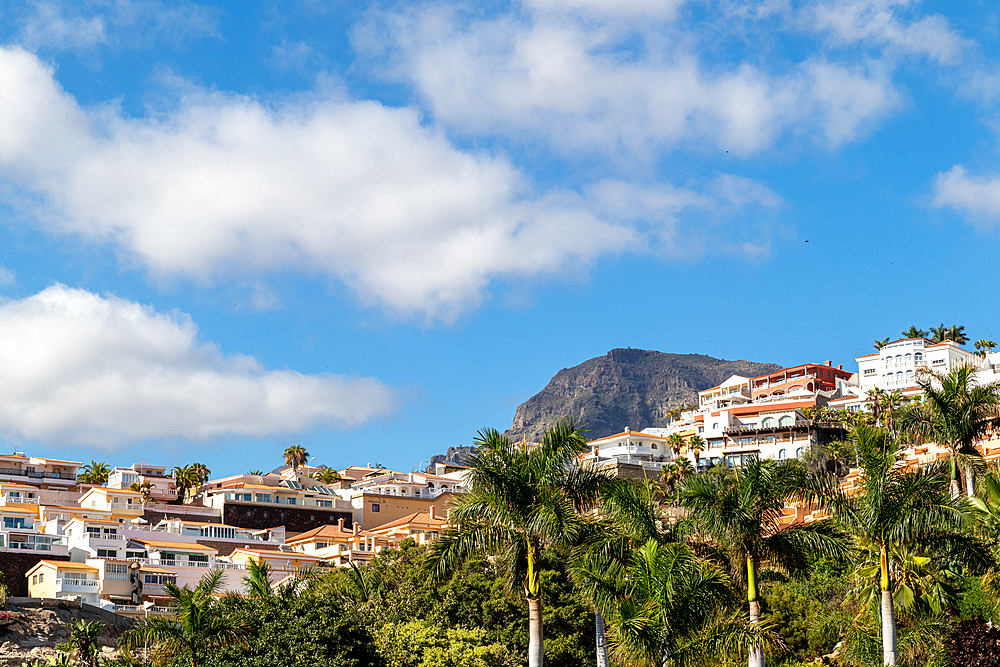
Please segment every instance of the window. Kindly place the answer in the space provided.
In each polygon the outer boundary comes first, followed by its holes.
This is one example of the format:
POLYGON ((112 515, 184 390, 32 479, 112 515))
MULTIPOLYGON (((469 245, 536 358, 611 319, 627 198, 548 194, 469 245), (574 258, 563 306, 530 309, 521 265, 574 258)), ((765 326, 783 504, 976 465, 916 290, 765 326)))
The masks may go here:
POLYGON ((86 532, 91 535, 94 535, 99 536, 101 533, 101 528, 99 527, 93 527, 87 526, 86 528, 86 532))
POLYGON ((97 551, 97 558, 117 558, 117 549, 102 549, 98 548, 97 551))
POLYGON ((40 573, 38 576, 38 582, 39 584, 43 583, 44 579, 44 573, 40 573))
POLYGON ((323 549, 328 547, 328 543, 324 542, 316 542, 315 544, 315 548, 318 549, 323 549))
POLYGON ((793 416, 788 415, 784 415, 779 420, 779 426, 792 426, 794 422, 793 416))
POLYGON ((651 449, 653 450, 657 450, 658 448, 656 443, 652 443, 651 445, 651 449))
POLYGON ((295 498, 288 498, 288 504, 291 505, 296 505, 297 503, 297 499, 295 498))
POLYGON ((697 428, 698 433, 703 433, 705 430, 704 426, 701 426, 697 428))
POLYGON ((328 500, 316 499, 316 506, 321 507, 333 507, 333 500, 328 500))
POLYGON ((380 505, 377 503, 373 503, 371 506, 371 511, 374 512, 379 512, 380 510, 380 505))
POLYGON ((194 562, 207 563, 209 559, 208 555, 202 554, 188 554, 188 562, 194 562))
POLYGON ((130 550, 126 552, 126 559, 142 559, 146 558, 146 551, 134 551, 130 550))
POLYGON ((32 583, 33 585, 38 583, 38 577, 37 575, 33 575, 32 579, 32 583))
POLYGON ((801 458, 803 454, 803 447, 802 449, 801 447, 796 450, 796 456, 797 458, 801 458))
POLYGON ((714 431, 719 429, 719 423, 713 423, 712 427, 714 431))
POLYGON ((117 536, 117 528, 104 528, 103 530, 103 534, 106 535, 117 536))
POLYGON ((264 502, 271 503, 271 494, 256 494, 256 502, 264 502))
POLYGON ((774 417, 766 417, 762 422, 762 428, 770 428, 776 426, 776 421, 774 417))
POLYGON ((4 528, 25 528, 25 522, 24 518, 18 517, 19 518, 8 517, 4 517, 4 528))
POLYGON ((781 460, 787 458, 787 450, 785 449, 780 449, 778 453, 778 459, 781 460))

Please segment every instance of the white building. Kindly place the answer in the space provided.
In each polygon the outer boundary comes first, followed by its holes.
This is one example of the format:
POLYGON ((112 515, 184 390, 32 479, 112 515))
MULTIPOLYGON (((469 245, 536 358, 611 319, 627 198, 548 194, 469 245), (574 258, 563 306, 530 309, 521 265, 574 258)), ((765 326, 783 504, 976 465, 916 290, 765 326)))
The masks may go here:
POLYGON ((919 371, 924 368, 937 372, 946 373, 962 365, 969 364, 979 366, 981 360, 977 355, 963 348, 953 341, 934 343, 924 338, 902 338, 889 343, 876 352, 858 357, 860 389, 862 396, 874 388, 890 391, 916 388, 916 378, 919 371))

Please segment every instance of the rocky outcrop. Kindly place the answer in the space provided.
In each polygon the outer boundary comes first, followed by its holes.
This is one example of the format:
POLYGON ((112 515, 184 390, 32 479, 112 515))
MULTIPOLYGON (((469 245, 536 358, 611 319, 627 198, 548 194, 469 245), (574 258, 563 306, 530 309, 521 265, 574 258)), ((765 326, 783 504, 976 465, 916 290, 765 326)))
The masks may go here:
POLYGON ((517 440, 538 441, 545 430, 564 417, 573 417, 577 424, 585 428, 587 437, 593 439, 623 431, 626 426, 636 431, 649 427, 663 427, 669 423, 671 410, 697 402, 697 392, 718 385, 733 375, 756 376, 780 369, 779 365, 741 360, 730 361, 697 354, 673 354, 628 348, 616 349, 556 374, 544 389, 517 408, 512 426, 505 434, 517 440))

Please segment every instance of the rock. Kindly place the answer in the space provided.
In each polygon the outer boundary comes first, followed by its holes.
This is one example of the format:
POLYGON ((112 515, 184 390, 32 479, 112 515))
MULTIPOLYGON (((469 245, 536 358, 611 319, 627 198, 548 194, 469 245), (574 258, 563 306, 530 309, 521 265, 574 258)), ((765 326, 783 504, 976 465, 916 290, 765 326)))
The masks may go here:
POLYGON ((742 360, 730 361, 694 354, 670 354, 650 350, 616 349, 572 368, 563 370, 556 374, 543 390, 517 408, 512 427, 504 434, 515 440, 540 441, 543 432, 562 418, 572 415, 577 425, 587 429, 585 434, 588 439, 595 439, 621 432, 627 427, 636 432, 648 427, 666 427, 670 421, 670 413, 673 409, 697 403, 697 392, 720 384, 734 374, 751 377, 779 370, 780 365, 742 360))

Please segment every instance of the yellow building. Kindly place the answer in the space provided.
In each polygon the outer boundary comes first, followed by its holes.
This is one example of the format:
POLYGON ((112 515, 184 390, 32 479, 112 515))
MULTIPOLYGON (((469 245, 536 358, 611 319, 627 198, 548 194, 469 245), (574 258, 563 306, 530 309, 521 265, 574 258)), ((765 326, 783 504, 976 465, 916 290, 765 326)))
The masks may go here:
POLYGON ((367 563, 383 548, 390 544, 387 538, 381 538, 370 531, 362 530, 359 524, 355 523, 351 528, 345 528, 343 520, 339 520, 337 524, 325 525, 295 536, 286 540, 286 545, 298 552, 308 554, 321 559, 326 563, 338 567, 346 567, 352 562, 360 564, 367 563))
POLYGON ((104 510, 110 512, 112 519, 122 521, 143 516, 144 511, 140 493, 126 489, 112 489, 95 487, 87 491, 79 500, 81 508, 104 510))
POLYGON ((30 597, 56 599, 74 597, 80 597, 86 602, 95 606, 99 604, 100 592, 99 570, 85 563, 41 560, 26 573, 30 597))

